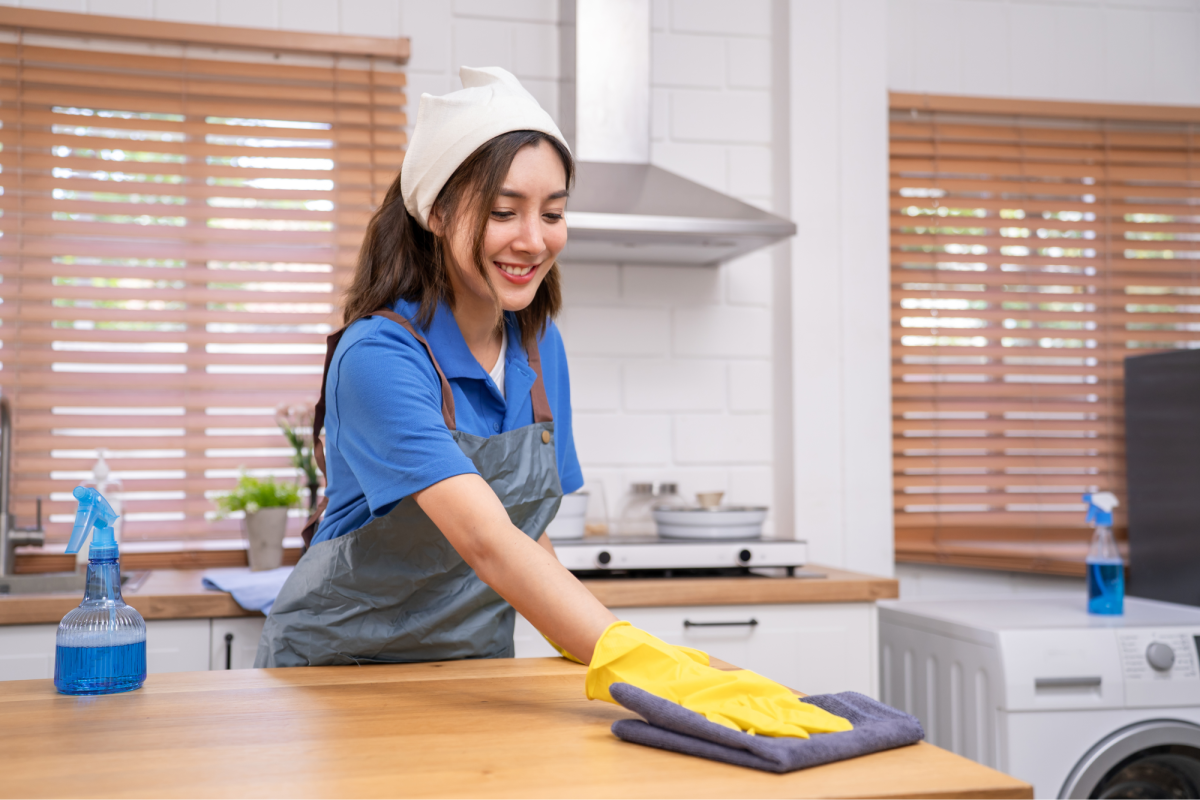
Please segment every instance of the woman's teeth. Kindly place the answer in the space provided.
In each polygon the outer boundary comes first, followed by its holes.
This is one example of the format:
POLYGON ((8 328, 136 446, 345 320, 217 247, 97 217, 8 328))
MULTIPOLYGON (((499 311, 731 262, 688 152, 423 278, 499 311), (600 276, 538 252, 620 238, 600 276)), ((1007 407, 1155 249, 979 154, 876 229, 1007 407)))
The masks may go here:
POLYGON ((500 269, 508 274, 518 277, 523 277, 527 275, 535 269, 536 265, 521 266, 505 264, 497 262, 494 262, 500 269))

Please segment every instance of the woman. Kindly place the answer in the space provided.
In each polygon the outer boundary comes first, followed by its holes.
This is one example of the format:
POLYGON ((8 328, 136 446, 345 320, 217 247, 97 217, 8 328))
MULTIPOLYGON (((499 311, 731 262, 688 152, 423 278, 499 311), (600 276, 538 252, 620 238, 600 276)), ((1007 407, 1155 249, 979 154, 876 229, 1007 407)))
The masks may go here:
POLYGON ((346 327, 331 337, 315 431, 325 422, 328 512, 311 538, 312 545, 285 584, 264 627, 256 667, 512 657, 514 607, 568 656, 590 665, 587 695, 612 701, 606 687, 618 680, 644 686, 683 703, 688 690, 720 684, 734 704, 717 715, 740 727, 801 736, 814 708, 751 673, 723 673, 708 667, 706 655, 668 645, 618 620, 557 561, 545 530, 563 495, 583 485, 570 428, 569 384, 562 342, 552 320, 560 305, 558 255, 566 243, 565 207, 574 169, 569 149, 552 120, 510 74, 498 68, 462 69, 463 90, 439 98, 423 95, 405 165, 370 224, 345 304, 346 327), (751 694, 783 703, 777 713, 745 718, 735 707, 751 694), (665 689, 653 677, 671 674, 665 689))

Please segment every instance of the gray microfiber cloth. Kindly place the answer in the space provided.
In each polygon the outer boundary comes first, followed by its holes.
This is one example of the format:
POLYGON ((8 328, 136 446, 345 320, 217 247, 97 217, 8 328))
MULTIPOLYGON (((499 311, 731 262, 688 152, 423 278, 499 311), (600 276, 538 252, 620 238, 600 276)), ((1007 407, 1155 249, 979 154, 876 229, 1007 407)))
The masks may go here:
POLYGON ((924 738, 922 726, 916 718, 856 692, 808 696, 802 700, 851 721, 854 730, 813 735, 808 739, 748 735, 709 721, 702 715, 628 684, 618 683, 610 687, 611 696, 626 708, 642 716, 645 720, 626 719, 615 722, 612 727, 613 734, 626 741, 777 773, 784 773, 916 743, 924 738))

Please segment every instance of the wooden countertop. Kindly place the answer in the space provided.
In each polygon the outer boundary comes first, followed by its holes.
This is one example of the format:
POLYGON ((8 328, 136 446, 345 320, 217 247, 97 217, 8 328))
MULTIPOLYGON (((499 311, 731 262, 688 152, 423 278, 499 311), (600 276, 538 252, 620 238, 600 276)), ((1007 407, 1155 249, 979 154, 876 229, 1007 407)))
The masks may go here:
MULTIPOLYGON (((870 602, 898 597, 898 582, 893 579, 881 578, 835 569, 811 565, 805 571, 822 574, 826 577, 769 578, 749 577, 584 580, 584 584, 608 607, 668 606, 870 602)), ((123 591, 124 599, 147 619, 173 619, 251 616, 259 613, 244 611, 227 593, 203 589, 201 584, 202 570, 162 570, 152 572, 136 588, 123 591)), ((56 623, 79 603, 79 594, 0 595, 0 625, 47 623, 56 623)))
POLYGON ((507 659, 416 664, 155 674, 135 693, 84 698, 57 694, 50 680, 0 682, 0 761, 4 764, 0 795, 11 797, 314 797, 877 797, 1032 798, 1030 785, 925 743, 785 775, 776 775, 621 742, 608 730, 614 720, 633 716, 617 706, 583 699, 583 668, 560 659, 507 659))

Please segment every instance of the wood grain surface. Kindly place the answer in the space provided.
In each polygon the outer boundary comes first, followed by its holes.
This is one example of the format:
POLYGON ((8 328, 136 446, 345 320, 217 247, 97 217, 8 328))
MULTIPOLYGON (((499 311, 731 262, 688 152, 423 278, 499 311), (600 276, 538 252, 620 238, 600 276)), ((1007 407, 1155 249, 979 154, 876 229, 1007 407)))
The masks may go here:
MULTIPOLYGON (((898 597, 898 581, 811 565, 806 570, 826 575, 821 578, 774 578, 748 577, 585 580, 584 584, 609 608, 652 606, 737 605, 798 603, 865 602, 898 597)), ((123 592, 124 599, 147 619, 217 618, 260 615, 240 608, 229 594, 205 589, 201 585, 203 570, 164 570, 152 572, 136 590, 123 592)), ((0 625, 17 624, 56 623, 79 603, 79 595, 45 595, 0 596, 0 625)))
POLYGON ((0 797, 589 797, 1033 797, 1030 785, 925 743, 785 775, 775 775, 621 742, 608 730, 614 720, 633 716, 622 708, 583 699, 583 668, 560 659, 515 659, 399 665, 226 671, 151 675, 143 689, 125 694, 86 698, 58 695, 49 680, 0 682, 0 797))

